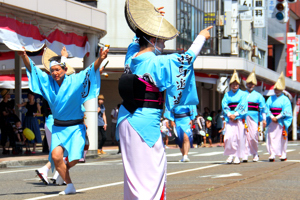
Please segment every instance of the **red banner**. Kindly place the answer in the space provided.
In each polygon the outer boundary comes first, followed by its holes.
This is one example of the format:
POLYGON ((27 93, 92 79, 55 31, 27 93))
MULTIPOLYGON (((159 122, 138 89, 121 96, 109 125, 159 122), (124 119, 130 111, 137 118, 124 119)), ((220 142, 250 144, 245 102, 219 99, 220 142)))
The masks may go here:
POLYGON ((287 64, 286 69, 286 77, 291 77, 293 73, 293 51, 294 45, 290 44, 287 44, 287 53, 286 60, 287 64))

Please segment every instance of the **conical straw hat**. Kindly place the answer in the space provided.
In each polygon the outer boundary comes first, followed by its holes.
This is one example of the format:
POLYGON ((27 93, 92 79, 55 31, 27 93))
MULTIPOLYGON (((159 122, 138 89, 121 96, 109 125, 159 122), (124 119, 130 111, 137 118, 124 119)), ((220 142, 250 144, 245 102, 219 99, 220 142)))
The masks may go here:
MULTIPOLYGON (((53 57, 54 56, 58 56, 57 54, 50 49, 49 48, 45 48, 44 51, 42 58, 42 62, 45 68, 49 73, 50 71, 50 63, 49 59, 53 57)), ((69 65, 66 63, 67 70, 66 74, 69 75, 75 72, 74 68, 73 68, 69 65)))
POLYGON ((230 80, 230 84, 234 82, 235 81, 237 81, 238 84, 240 84, 240 80, 237 73, 235 69, 234 68, 234 72, 230 80))
POLYGON ((128 24, 131 29, 136 33, 137 28, 148 35, 165 40, 169 40, 174 38, 179 35, 179 31, 163 17, 155 7, 147 0, 126 0, 125 5, 125 17, 128 24))
POLYGON ((255 73, 255 67, 254 67, 252 72, 250 74, 246 80, 246 83, 251 83, 251 82, 255 85, 257 85, 257 81, 255 73))
POLYGON ((282 71, 277 81, 274 86, 274 89, 283 90, 285 89, 285 78, 283 74, 283 73, 282 71))

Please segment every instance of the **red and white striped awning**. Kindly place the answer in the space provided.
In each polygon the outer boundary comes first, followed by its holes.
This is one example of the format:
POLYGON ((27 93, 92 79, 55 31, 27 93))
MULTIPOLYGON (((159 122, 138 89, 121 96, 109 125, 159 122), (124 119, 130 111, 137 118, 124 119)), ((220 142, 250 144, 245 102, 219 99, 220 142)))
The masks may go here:
MULTIPOLYGON (((6 75, 0 75, 0 88, 5 89, 15 89, 15 75, 13 74, 8 74, 6 75)), ((21 85, 22 89, 27 89, 29 88, 28 83, 28 79, 26 74, 22 74, 21 81, 22 79, 22 83, 21 85)))
POLYGON ((196 82, 200 82, 212 84, 216 84, 219 77, 218 75, 213 75, 204 73, 196 72, 195 73, 195 78, 196 82))
POLYGON ((63 46, 65 46, 70 55, 69 56, 82 58, 90 52, 90 47, 87 36, 81 36, 74 33, 66 33, 58 29, 56 29, 47 36, 41 34, 38 27, 30 24, 23 23, 15 19, 3 16, 0 16, 0 43, 4 43, 8 48, 14 51, 18 51, 22 50, 23 45, 27 51, 34 52, 39 51, 45 44, 51 49, 59 55, 63 46))

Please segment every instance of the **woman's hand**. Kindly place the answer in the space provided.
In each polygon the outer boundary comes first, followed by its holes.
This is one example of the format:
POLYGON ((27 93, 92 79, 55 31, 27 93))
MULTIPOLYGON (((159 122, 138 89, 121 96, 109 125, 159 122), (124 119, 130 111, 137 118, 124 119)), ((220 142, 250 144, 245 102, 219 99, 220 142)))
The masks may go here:
POLYGON ((272 120, 274 123, 278 123, 278 119, 275 117, 273 117, 272 120))
POLYGON ((164 16, 165 12, 161 10, 165 7, 160 7, 158 8, 157 9, 162 16, 164 16))
POLYGON ((199 35, 203 35, 206 39, 207 41, 210 37, 210 35, 209 31, 212 27, 213 29, 213 26, 211 26, 207 27, 207 28, 202 30, 199 34, 199 35))

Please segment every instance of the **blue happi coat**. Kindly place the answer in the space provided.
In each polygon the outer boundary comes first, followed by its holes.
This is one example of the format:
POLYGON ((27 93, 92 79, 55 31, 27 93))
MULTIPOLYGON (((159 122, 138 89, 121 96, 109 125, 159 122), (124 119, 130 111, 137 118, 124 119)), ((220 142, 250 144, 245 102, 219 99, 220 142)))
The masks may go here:
POLYGON ((239 89, 235 92, 235 93, 231 90, 225 94, 222 100, 222 108, 225 115, 224 115, 226 123, 230 122, 229 121, 228 113, 233 114, 237 112, 239 115, 235 118, 238 119, 245 119, 248 109, 248 100, 247 102, 248 93, 239 89), (229 105, 227 105, 231 103, 238 103, 234 110, 231 111, 229 105))
MULTIPOLYGON (((31 72, 26 70, 29 81, 29 86, 30 90, 44 97, 48 103, 54 119, 66 121, 67 120, 72 120, 83 119, 85 110, 83 104, 87 100, 97 97, 100 91, 100 72, 94 69, 94 63, 84 70, 77 74, 67 75, 66 74, 60 87, 52 77, 38 68, 30 58, 31 72)), ((49 161, 51 162, 52 170, 54 169, 54 164, 51 155, 53 149, 59 145, 64 148, 64 156, 68 156, 69 162, 83 158, 83 153, 85 142, 86 128, 84 124, 64 127, 60 126, 52 126, 52 138, 49 156, 49 161)), ((47 128, 51 130, 51 126, 47 128)))
POLYGON ((190 139, 191 145, 193 140, 192 137, 193 136, 190 121, 193 120, 194 120, 197 115, 197 110, 196 105, 183 105, 181 106, 177 106, 172 109, 172 111, 165 110, 164 117, 170 120, 175 122, 176 126, 176 130, 178 135, 177 142, 180 147, 182 147, 183 138, 185 132, 190 139), (187 114, 190 115, 185 117, 179 118, 175 118, 174 115, 177 114, 187 114))
MULTIPOLYGON (((165 106, 169 111, 177 105, 198 105, 198 98, 196 88, 194 72, 193 67, 193 63, 197 56, 190 50, 182 54, 175 54, 157 56, 152 52, 147 52, 135 57, 134 56, 140 51, 140 47, 135 37, 134 42, 129 45, 125 62, 125 72, 129 72, 137 75, 153 84, 158 88, 160 92, 166 91, 166 98, 165 106)), ((139 108, 132 114, 122 105, 119 110, 117 126, 117 131, 119 131, 118 125, 126 118, 130 124, 146 143, 150 147, 152 147, 160 137, 160 120, 162 113, 162 109, 145 108, 139 108)))
POLYGON ((259 105, 259 111, 249 110, 248 111, 247 115, 251 117, 253 121, 255 121, 257 123, 263 120, 263 118, 262 114, 265 113, 266 113, 266 109, 265 100, 263 96, 259 93, 257 91, 253 90, 250 94, 248 91, 245 91, 249 94, 248 99, 248 103, 250 102, 254 103, 258 103, 259 105))
POLYGON ((269 125, 272 120, 271 121, 272 114, 270 110, 272 108, 281 108, 282 110, 280 114, 283 116, 279 119, 278 118, 278 122, 281 126, 285 126, 285 130, 288 131, 288 129, 292 122, 292 108, 291 103, 288 97, 287 97, 283 94, 282 94, 278 97, 275 95, 269 97, 266 103, 267 117, 267 126, 269 125))

